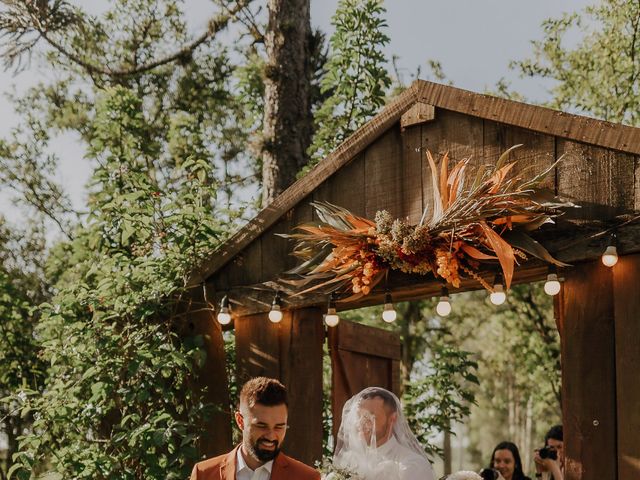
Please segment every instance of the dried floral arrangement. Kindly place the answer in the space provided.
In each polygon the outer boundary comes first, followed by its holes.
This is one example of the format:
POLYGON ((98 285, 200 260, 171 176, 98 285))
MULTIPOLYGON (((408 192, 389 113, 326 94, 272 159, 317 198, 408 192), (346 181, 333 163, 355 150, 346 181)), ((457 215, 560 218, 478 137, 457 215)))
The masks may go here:
POLYGON ((507 162, 509 152, 521 145, 516 145, 504 152, 494 166, 471 167, 470 159, 462 159, 450 169, 448 155, 444 155, 438 168, 430 152, 425 152, 431 169, 433 197, 430 208, 426 208, 418 225, 411 225, 400 219, 395 219, 386 211, 378 211, 374 221, 357 216, 342 208, 328 203, 312 203, 321 222, 298 225, 299 232, 281 236, 297 240, 293 254, 304 262, 287 273, 287 281, 300 290, 299 295, 314 290, 352 292, 352 298, 367 295, 390 269, 412 274, 433 275, 457 289, 463 276, 474 278, 488 290, 492 288, 480 275, 483 262, 499 262, 507 289, 511 284, 515 264, 532 256, 559 266, 566 266, 552 257, 546 249, 528 234, 562 213, 562 208, 576 206, 539 186, 557 162, 545 171, 528 179, 529 169, 524 169, 517 174, 513 174, 516 162, 507 162))

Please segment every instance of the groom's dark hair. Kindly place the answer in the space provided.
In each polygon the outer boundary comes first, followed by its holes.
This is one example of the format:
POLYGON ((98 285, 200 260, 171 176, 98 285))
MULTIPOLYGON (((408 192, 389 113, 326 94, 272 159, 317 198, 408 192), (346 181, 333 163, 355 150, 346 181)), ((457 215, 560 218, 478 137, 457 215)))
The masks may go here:
POLYGON ((266 377, 256 377, 245 383, 241 390, 240 397, 240 405, 245 404, 249 407, 253 407, 257 403, 267 406, 275 406, 283 404, 288 405, 287 394, 286 389, 282 383, 275 379, 266 377))
POLYGON ((396 402, 394 398, 387 390, 381 388, 377 388, 373 387, 375 388, 370 388, 367 392, 363 394, 362 399, 382 398, 385 407, 392 413, 397 412, 397 407, 396 402))

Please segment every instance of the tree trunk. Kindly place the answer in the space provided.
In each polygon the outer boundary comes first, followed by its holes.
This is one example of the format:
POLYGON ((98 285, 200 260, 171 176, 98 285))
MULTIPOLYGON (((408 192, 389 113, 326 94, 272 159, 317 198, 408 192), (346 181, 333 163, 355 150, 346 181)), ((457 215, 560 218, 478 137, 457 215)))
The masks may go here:
POLYGON ((265 96, 262 157, 263 161, 263 188, 262 203, 264 208, 279 194, 295 181, 296 174, 308 161, 306 150, 310 144, 312 132, 312 119, 310 103, 310 87, 311 77, 310 46, 311 33, 310 20, 310 0, 268 0, 269 24, 265 40, 267 59, 265 70, 265 96))
MULTIPOLYGON (((451 434, 447 428, 444 433, 443 450, 444 472, 445 475, 448 475, 452 473, 452 453, 451 438, 451 434)), ((451 428, 449 424, 448 428, 451 428)))

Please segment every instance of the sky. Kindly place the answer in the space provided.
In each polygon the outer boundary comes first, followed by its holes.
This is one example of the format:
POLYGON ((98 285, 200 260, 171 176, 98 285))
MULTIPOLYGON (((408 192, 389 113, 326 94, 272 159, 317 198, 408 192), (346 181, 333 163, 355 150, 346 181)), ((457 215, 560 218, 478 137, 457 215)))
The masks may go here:
MULTIPOLYGON (((547 18, 560 16, 563 12, 579 10, 594 0, 386 0, 389 42, 386 50, 387 58, 397 55, 400 75, 406 84, 410 83, 413 74, 421 67, 421 78, 431 80, 427 60, 439 60, 446 75, 457 87, 478 92, 482 92, 494 86, 499 79, 504 78, 512 83, 512 87, 533 101, 543 101, 548 98, 549 85, 537 79, 518 79, 516 72, 509 69, 509 61, 529 57, 532 52, 531 41, 542 38, 541 22, 547 18)), ((89 178, 91 166, 82 156, 82 150, 74 137, 69 135, 58 139, 53 144, 53 151, 61 157, 60 181, 70 194, 75 207, 80 208, 85 204, 84 186, 89 178)), ((12 72, 0 71, 0 92, 4 94, 15 88, 19 92, 43 79, 50 78, 54 74, 34 64, 30 69, 16 76, 12 72)), ((330 20, 336 9, 337 0, 311 0, 311 24, 330 34, 332 30, 330 20)), ((209 0, 186 0, 188 21, 195 35, 203 30, 213 9, 209 0)), ((6 137, 17 119, 10 104, 3 94, 0 98, 0 137, 6 137)), ((10 220, 17 221, 21 215, 10 201, 10 193, 0 191, 0 212, 10 220)), ((81 3, 95 13, 99 13, 107 4, 106 0, 75 1, 75 5, 81 3)))

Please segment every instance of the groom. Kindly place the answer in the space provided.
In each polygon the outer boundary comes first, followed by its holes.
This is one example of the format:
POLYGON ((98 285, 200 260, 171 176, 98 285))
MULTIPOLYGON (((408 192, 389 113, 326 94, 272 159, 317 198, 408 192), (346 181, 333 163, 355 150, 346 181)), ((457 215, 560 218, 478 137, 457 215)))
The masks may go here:
POLYGON ((228 453, 196 464, 191 475, 191 480, 319 480, 320 476, 316 470, 280 452, 287 428, 288 407, 286 389, 278 380, 264 377, 259 377, 248 381, 243 387, 240 394, 239 410, 235 414, 235 420, 242 433, 242 443, 228 453))

